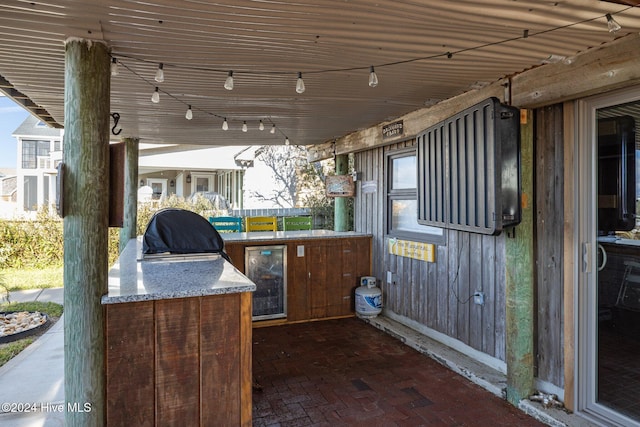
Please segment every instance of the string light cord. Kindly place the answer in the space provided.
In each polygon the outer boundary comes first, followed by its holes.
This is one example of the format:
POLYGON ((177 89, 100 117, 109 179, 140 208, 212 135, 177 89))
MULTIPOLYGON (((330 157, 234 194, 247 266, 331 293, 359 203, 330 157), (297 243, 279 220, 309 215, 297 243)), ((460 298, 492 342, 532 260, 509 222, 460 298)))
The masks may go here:
MULTIPOLYGON (((118 59, 118 64, 123 68, 150 86, 158 89, 159 92, 191 109, 194 112, 200 112, 218 119, 233 123, 242 122, 245 120, 229 119, 228 115, 223 115, 203 109, 197 107, 183 100, 167 91, 161 89, 157 84, 157 83, 146 78, 118 59)), ((270 125, 280 134, 286 139, 288 139, 286 133, 279 128, 272 119, 272 118, 268 116, 261 120, 270 125)))
MULTIPOLYGON (((583 24, 599 20, 609 15, 617 15, 635 7, 637 7, 632 5, 624 8, 616 12, 598 16, 532 33, 527 30, 522 35, 461 49, 435 54, 390 62, 375 64, 369 64, 365 66, 343 67, 304 71, 304 75, 314 75, 328 73, 356 71, 364 70, 369 71, 372 65, 377 69, 385 67, 446 57, 450 58, 455 55, 508 43, 519 40, 538 36, 583 24)), ((234 69, 235 75, 240 74, 255 76, 263 76, 276 75, 280 76, 291 75, 297 75, 298 72, 284 71, 264 71, 240 70, 234 69)), ((221 73, 228 74, 228 69, 192 66, 163 63, 165 67, 169 66, 178 69, 197 71, 201 71, 211 73, 221 73)), ((117 54, 113 57, 120 58, 125 58, 144 63, 155 64, 159 62, 124 54, 117 54)))
MULTIPOLYGON (((314 75, 332 73, 378 69, 393 66, 441 58, 451 59, 453 56, 482 49, 542 35, 605 18, 609 19, 613 15, 617 15, 635 7, 631 5, 618 11, 568 24, 547 29, 532 33, 526 28, 520 36, 503 39, 466 48, 435 54, 396 61, 376 64, 369 64, 365 66, 345 67, 304 71, 304 75, 314 75)), ((117 76, 117 70, 114 74, 113 69, 117 69, 116 64, 121 66, 152 87, 155 87, 157 91, 186 106, 194 112, 200 112, 227 122, 245 122, 245 120, 229 120, 229 116, 216 113, 195 107, 191 104, 158 87, 156 81, 152 82, 134 70, 120 59, 125 59, 142 63, 158 64, 159 69, 171 68, 212 73, 223 73, 231 77, 231 71, 228 69, 180 65, 154 61, 125 54, 112 53, 112 74, 117 76)), ((294 74, 290 71, 263 71, 239 70, 235 69, 232 73, 256 76, 271 76, 276 75, 281 76, 294 74)), ((289 142, 288 135, 275 125, 269 116, 265 119, 289 142)), ((298 71, 295 75, 300 79, 302 74, 298 71)))

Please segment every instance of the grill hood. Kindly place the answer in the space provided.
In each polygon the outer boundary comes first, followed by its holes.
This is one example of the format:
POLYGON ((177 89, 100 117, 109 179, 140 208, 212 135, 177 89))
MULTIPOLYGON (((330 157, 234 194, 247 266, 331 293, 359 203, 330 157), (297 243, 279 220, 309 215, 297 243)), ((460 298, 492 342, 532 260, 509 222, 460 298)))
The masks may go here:
POLYGON ((230 261, 224 250, 224 242, 221 236, 207 220, 194 212, 177 208, 166 208, 158 211, 153 215, 144 233, 142 255, 165 254, 209 254, 214 253, 219 254, 230 261))

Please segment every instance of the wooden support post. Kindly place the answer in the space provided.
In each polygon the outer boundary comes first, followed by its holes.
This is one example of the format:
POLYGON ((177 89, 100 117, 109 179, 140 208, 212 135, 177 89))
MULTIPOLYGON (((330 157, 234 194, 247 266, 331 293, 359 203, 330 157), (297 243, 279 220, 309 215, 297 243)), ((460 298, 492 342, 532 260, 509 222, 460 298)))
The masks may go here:
POLYGON ((521 113, 521 169, 522 191, 522 221, 513 231, 515 235, 506 238, 505 247, 506 271, 506 351, 507 373, 507 400, 515 406, 521 400, 526 398, 533 392, 534 376, 534 355, 533 351, 534 323, 534 260, 533 243, 534 239, 533 218, 533 134, 532 112, 524 109, 521 113))
POLYGON ((124 208, 124 224, 120 231, 120 240, 119 247, 121 253, 130 239, 135 238, 137 234, 137 201, 138 179, 138 174, 139 138, 124 138, 125 148, 125 178, 124 185, 125 189, 124 208))
POLYGON ((575 411, 576 397, 575 367, 576 361, 576 348, 575 343, 576 329, 574 312, 578 309, 574 304, 575 292, 575 264, 574 254, 577 237, 578 224, 574 222, 576 210, 574 198, 577 186, 573 175, 577 166, 575 154, 577 150, 575 130, 573 126, 577 119, 577 114, 573 100, 563 103, 564 142, 563 146, 564 152, 564 185, 563 192, 564 208, 563 271, 564 290, 563 297, 563 331, 564 365, 564 403, 566 410, 575 411))
POLYGON ((64 226, 64 307, 65 377, 64 384, 66 405, 65 426, 70 427, 102 426, 105 422, 105 405, 104 318, 101 297, 107 292, 108 282, 109 145, 110 103, 110 61, 108 47, 102 42, 74 39, 68 39, 65 48, 65 130, 63 148, 65 169, 63 191, 65 211, 64 226))
MULTIPOLYGON (((348 231, 348 215, 347 198, 343 197, 336 197, 334 201, 334 231, 348 231)), ((348 171, 348 155, 344 154, 336 155, 335 164, 336 175, 346 175, 348 171)))

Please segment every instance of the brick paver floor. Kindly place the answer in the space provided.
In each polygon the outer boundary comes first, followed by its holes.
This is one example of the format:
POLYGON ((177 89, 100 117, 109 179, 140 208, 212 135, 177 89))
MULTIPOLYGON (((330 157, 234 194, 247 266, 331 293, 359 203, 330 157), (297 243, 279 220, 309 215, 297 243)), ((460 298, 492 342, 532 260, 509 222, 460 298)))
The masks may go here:
POLYGON ((511 405, 388 335, 357 319, 342 319, 253 329, 254 378, 262 387, 262 391, 253 391, 253 426, 260 426, 484 426, 539 426, 543 425, 511 405))

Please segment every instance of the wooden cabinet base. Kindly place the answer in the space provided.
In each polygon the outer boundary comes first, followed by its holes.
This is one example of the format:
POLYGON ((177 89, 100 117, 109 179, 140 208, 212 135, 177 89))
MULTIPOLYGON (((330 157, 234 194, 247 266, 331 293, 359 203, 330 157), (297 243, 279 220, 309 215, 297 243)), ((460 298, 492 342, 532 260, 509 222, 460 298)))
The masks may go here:
POLYGON ((225 243, 225 249, 235 267, 245 273, 244 256, 246 247, 276 244, 287 246, 287 318, 270 321, 263 320, 254 322, 254 327, 259 327, 324 319, 355 316, 355 290, 359 283, 360 277, 371 275, 371 250, 372 240, 371 236, 351 236, 342 238, 279 239, 270 241, 234 241, 225 243))
POLYGON ((107 403, 106 408, 107 426, 149 426, 182 425, 196 426, 227 425, 252 426, 251 296, 250 292, 232 294, 106 305, 106 349, 107 403))

